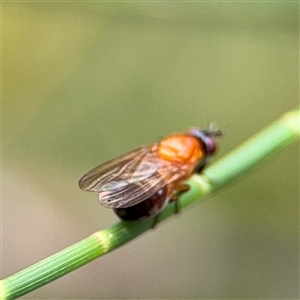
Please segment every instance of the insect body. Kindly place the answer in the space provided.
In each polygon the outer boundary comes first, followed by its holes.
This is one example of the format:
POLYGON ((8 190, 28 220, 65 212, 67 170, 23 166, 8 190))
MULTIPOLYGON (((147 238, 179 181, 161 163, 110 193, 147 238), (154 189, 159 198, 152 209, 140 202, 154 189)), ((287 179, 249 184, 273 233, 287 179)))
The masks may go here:
POLYGON ((208 157, 214 154, 216 150, 216 144, 215 137, 223 133, 219 130, 212 129, 204 130, 196 128, 192 128, 185 133, 171 134, 160 141, 134 150, 115 159, 109 161, 93 169, 82 177, 79 182, 79 187, 84 190, 98 193, 100 203, 104 206, 109 208, 113 208, 118 217, 124 220, 135 220, 157 215, 167 203, 176 200, 176 191, 179 192, 183 190, 183 186, 182 182, 186 179, 193 173, 201 171, 204 167, 208 157))

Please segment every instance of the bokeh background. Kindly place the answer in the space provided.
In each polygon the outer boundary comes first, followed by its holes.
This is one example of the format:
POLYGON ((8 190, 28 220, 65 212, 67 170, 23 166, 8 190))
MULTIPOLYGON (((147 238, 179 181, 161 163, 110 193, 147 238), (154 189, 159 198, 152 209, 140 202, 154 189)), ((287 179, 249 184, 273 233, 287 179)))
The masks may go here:
MULTIPOLYGON (((65 2, 2 3, 2 149, 2 277, 9 276, 114 223, 118 220, 111 211, 100 206, 96 194, 82 192, 77 185, 79 178, 94 166, 136 147, 156 140, 172 132, 183 131, 192 126, 205 127, 212 120, 227 132, 219 142, 219 151, 216 160, 287 111, 296 107, 299 100, 299 3, 196 2, 115 2, 65 2)), ((228 298, 299 298, 299 148, 294 144, 271 158, 234 184, 202 203, 175 217, 127 245, 28 295, 24 299, 178 298, 228 298)))

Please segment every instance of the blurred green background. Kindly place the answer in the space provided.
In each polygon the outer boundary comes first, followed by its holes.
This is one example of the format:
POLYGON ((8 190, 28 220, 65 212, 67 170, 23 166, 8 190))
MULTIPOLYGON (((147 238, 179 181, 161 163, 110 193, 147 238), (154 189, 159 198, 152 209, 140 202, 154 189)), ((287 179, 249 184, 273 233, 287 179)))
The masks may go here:
MULTIPOLYGON (((209 121, 216 121, 219 127, 226 131, 226 136, 219 141, 219 153, 213 160, 222 156, 285 112, 297 106, 299 99, 299 3, 219 2, 111 3, 73 2, 2 3, 2 128, 3 132, 2 143, 2 276, 6 277, 118 221, 112 211, 99 206, 96 194, 82 192, 77 185, 79 178, 94 166, 136 147, 156 140, 172 132, 184 131, 191 126, 206 127, 209 121)), ((297 145, 292 145, 201 205, 197 205, 129 244, 24 297, 28 299, 107 298, 228 298, 299 298, 299 150, 297 145)))

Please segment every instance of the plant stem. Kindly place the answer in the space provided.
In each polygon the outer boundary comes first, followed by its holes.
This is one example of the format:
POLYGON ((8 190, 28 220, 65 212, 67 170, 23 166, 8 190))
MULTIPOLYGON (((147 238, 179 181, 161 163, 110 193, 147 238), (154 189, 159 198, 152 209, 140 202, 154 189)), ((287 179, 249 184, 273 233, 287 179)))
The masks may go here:
MULTIPOLYGON (((85 239, 38 263, 24 270, 1 281, 1 299, 14 299, 26 294, 46 284, 55 280, 126 243, 151 228, 153 221, 153 217, 144 221, 125 222, 121 221, 104 230, 98 231, 85 239)), ((214 164, 208 167, 202 175, 194 175, 186 182, 190 185, 190 190, 179 197, 179 203, 181 210, 196 202, 203 201, 203 196, 207 195, 223 187, 240 176, 242 174, 248 172, 261 161, 277 151, 282 149, 299 138, 299 109, 285 114, 275 122, 250 139, 214 164)), ((172 215, 175 211, 174 203, 171 203, 160 213, 156 221, 158 223, 172 215)))

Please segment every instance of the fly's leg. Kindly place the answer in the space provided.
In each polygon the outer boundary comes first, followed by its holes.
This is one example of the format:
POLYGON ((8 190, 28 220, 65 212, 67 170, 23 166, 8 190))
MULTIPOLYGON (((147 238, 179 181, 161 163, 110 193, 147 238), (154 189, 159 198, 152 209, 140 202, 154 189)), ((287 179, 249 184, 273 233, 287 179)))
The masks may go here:
MULTIPOLYGON (((174 203, 175 207, 175 214, 181 213, 180 212, 180 204, 178 200, 178 197, 182 194, 186 192, 190 189, 189 185, 185 183, 179 183, 174 186, 170 186, 169 189, 169 202, 176 202, 174 203), (174 188, 175 192, 173 190, 174 188)), ((153 229, 155 228, 159 218, 160 213, 159 213, 154 217, 153 222, 151 228, 153 229)))
POLYGON ((151 229, 155 229, 156 226, 158 222, 159 214, 158 214, 153 218, 153 222, 151 228, 151 229))
POLYGON ((170 201, 171 202, 175 202, 175 214, 176 214, 180 213, 181 207, 180 209, 180 204, 178 200, 178 197, 182 194, 186 192, 190 189, 190 186, 188 184, 184 183, 180 183, 175 186, 176 193, 173 193, 171 198, 170 201))
POLYGON ((195 173, 200 174, 201 174, 203 170, 206 166, 206 159, 204 159, 200 161, 196 167, 194 171, 195 173))

